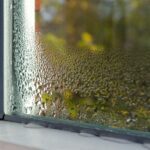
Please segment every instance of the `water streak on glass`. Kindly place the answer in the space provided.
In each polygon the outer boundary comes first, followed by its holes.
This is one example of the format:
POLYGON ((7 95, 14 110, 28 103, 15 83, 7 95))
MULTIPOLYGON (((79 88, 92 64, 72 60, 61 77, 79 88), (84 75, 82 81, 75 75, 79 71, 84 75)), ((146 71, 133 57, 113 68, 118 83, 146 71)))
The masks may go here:
POLYGON ((10 112, 20 114, 27 114, 37 116, 44 116, 65 119, 80 121, 101 125, 105 125, 117 128, 125 128, 146 131, 150 131, 150 39, 150 6, 150 0, 69 0, 22 0, 14 0, 13 5, 13 67, 13 83, 12 88, 10 112))

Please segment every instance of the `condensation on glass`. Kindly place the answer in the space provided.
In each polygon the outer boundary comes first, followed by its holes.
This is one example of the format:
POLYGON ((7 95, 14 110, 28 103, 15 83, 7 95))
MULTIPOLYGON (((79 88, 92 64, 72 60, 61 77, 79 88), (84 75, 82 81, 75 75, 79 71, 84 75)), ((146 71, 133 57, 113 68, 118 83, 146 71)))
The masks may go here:
POLYGON ((7 105, 7 112, 10 114, 24 114, 42 117, 50 117, 73 120, 118 128, 125 128, 146 131, 150 131, 150 39, 150 7, 150 0, 69 0, 13 0, 12 7, 12 65, 11 86, 8 94, 9 98, 7 105))

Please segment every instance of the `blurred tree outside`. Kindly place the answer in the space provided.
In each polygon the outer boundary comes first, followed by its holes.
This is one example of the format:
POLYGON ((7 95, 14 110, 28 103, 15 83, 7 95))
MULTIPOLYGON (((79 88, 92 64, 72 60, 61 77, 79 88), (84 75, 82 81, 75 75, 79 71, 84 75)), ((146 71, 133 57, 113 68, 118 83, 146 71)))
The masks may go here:
MULTIPOLYGON (((36 20, 40 20, 41 27, 40 31, 42 32, 44 39, 44 35, 48 36, 48 34, 52 34, 60 39, 61 37, 65 42, 67 46, 76 48, 99 49, 109 49, 113 48, 113 49, 117 48, 124 49, 130 47, 134 49, 141 48, 147 48, 150 46, 149 41, 149 32, 150 20, 148 16, 150 15, 150 1, 148 0, 103 0, 42 0, 41 3, 40 12, 36 20), (85 37, 86 34, 88 39, 89 35, 92 39, 89 43, 82 37, 85 37)), ((39 8, 39 4, 37 4, 38 10, 39 8)), ((37 2, 40 3, 40 1, 37 2)))

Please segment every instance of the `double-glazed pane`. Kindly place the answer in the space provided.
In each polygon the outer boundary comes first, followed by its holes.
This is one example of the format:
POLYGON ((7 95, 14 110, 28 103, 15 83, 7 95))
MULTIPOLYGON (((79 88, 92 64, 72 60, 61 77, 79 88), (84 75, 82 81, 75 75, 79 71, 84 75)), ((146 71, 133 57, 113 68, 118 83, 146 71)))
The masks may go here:
POLYGON ((12 7, 12 67, 11 84, 7 110, 8 114, 25 114, 42 117, 51 117, 86 122, 100 125, 104 125, 119 128, 126 128, 145 131, 150 131, 150 28, 150 1, 148 0, 69 0, 13 0, 12 7))

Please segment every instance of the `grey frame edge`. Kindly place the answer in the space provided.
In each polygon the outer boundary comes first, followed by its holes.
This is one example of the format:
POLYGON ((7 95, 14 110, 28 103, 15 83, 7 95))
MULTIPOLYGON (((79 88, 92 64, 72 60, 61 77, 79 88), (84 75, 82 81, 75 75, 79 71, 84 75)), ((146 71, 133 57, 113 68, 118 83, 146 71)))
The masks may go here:
POLYGON ((0 120, 3 120, 4 116, 4 85, 3 87, 4 83, 3 85, 4 80, 3 69, 4 67, 3 66, 4 62, 3 64, 4 58, 3 54, 4 50, 4 2, 3 4, 4 0, 0 0, 0 120))
POLYGON ((28 116, 30 117, 20 116, 16 114, 12 114, 14 115, 5 115, 4 120, 14 122, 27 124, 29 123, 33 123, 38 124, 45 127, 50 128, 62 130, 74 132, 79 133, 85 133, 92 134, 92 135, 100 137, 101 136, 110 137, 114 138, 127 140, 130 141, 141 144, 148 143, 150 143, 150 137, 149 135, 145 135, 143 132, 131 130, 130 131, 129 129, 127 133, 125 130, 117 128, 118 129, 116 129, 109 127, 102 126, 94 127, 94 125, 86 123, 75 123, 75 121, 70 121, 58 119, 54 118, 56 119, 43 120, 39 119, 36 117, 28 116))

